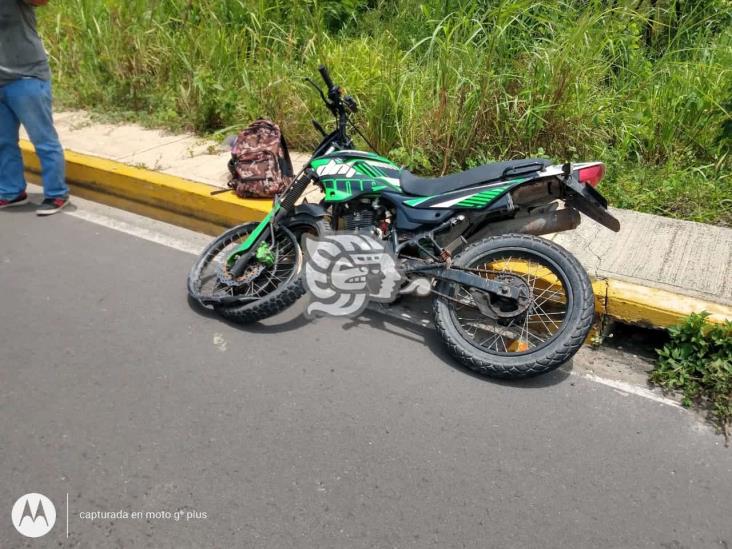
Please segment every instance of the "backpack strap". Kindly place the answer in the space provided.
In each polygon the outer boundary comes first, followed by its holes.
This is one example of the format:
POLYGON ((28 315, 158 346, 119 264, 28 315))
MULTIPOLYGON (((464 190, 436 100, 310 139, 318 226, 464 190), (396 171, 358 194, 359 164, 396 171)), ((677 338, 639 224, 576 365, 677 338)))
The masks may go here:
MULTIPOLYGON (((283 133, 280 131, 280 145, 283 152, 284 160, 285 166, 281 165, 280 168, 281 171, 284 176, 291 177, 294 175, 293 165, 291 160, 287 143, 283 133)), ((279 163, 282 164, 282 162, 279 163)))
POLYGON ((234 178, 238 177, 236 170, 236 157, 234 153, 232 151, 232 155, 227 164, 227 166, 232 177, 234 178))
POLYGON ((234 189, 232 186, 231 188, 221 189, 215 190, 210 192, 211 197, 212 196, 224 193, 233 191, 234 189))

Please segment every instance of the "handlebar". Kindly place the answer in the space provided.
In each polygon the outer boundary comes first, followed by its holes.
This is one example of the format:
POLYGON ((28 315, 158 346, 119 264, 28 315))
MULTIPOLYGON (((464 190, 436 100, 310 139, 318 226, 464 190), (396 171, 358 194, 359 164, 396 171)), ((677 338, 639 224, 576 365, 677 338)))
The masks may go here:
POLYGON ((318 68, 320 74, 327 87, 327 98, 321 87, 308 77, 304 79, 317 90, 326 106, 336 118, 337 129, 329 134, 314 120, 312 121, 315 128, 324 136, 324 140, 315 151, 322 153, 331 145, 336 144, 338 148, 353 148, 353 142, 346 131, 349 122, 353 128, 369 146, 372 150, 376 151, 349 117, 349 113, 355 114, 358 110, 358 105, 352 96, 344 95, 344 90, 340 87, 335 85, 326 66, 321 64, 318 68))
POLYGON ((335 86, 329 74, 328 70, 324 65, 320 65, 319 69, 318 69, 327 87, 329 92, 335 87, 335 86))

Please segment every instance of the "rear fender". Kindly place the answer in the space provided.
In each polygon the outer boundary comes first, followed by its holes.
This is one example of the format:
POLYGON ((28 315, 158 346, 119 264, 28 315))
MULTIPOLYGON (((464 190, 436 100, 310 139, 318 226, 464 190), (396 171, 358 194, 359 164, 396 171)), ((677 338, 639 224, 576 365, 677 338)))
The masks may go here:
POLYGON ((509 191, 514 205, 518 208, 528 208, 552 202, 558 199, 562 200, 566 205, 579 211, 612 231, 616 232, 620 231, 620 222, 608 210, 608 202, 596 189, 579 181, 577 171, 573 171, 567 178, 562 172, 562 166, 549 166, 541 173, 542 177, 521 183, 509 191))
POLYGON ((575 172, 570 175, 563 183, 565 187, 565 193, 564 200, 567 205, 573 207, 607 228, 615 232, 620 231, 620 224, 619 220, 609 213, 607 200, 597 191, 590 186, 580 183, 575 172))

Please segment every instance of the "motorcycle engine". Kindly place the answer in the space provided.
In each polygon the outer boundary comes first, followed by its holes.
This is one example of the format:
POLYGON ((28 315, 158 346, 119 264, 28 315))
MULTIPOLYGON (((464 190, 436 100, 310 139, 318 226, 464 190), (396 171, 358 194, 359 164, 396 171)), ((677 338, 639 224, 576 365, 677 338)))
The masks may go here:
POLYGON ((339 230, 353 231, 366 231, 373 232, 381 237, 387 233, 390 223, 390 213, 376 201, 366 199, 361 200, 356 200, 342 205, 338 227, 339 230))

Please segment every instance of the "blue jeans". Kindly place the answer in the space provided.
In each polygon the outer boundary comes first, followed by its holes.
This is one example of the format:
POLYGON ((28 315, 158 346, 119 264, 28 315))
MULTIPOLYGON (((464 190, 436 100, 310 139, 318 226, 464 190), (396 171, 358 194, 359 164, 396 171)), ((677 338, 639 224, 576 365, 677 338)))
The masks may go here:
POLYGON ((53 124, 50 82, 33 78, 23 78, 0 87, 0 199, 13 199, 23 192, 26 186, 21 153, 18 143, 20 123, 25 128, 40 160, 45 198, 68 197, 69 191, 65 181, 65 166, 63 150, 53 124))

